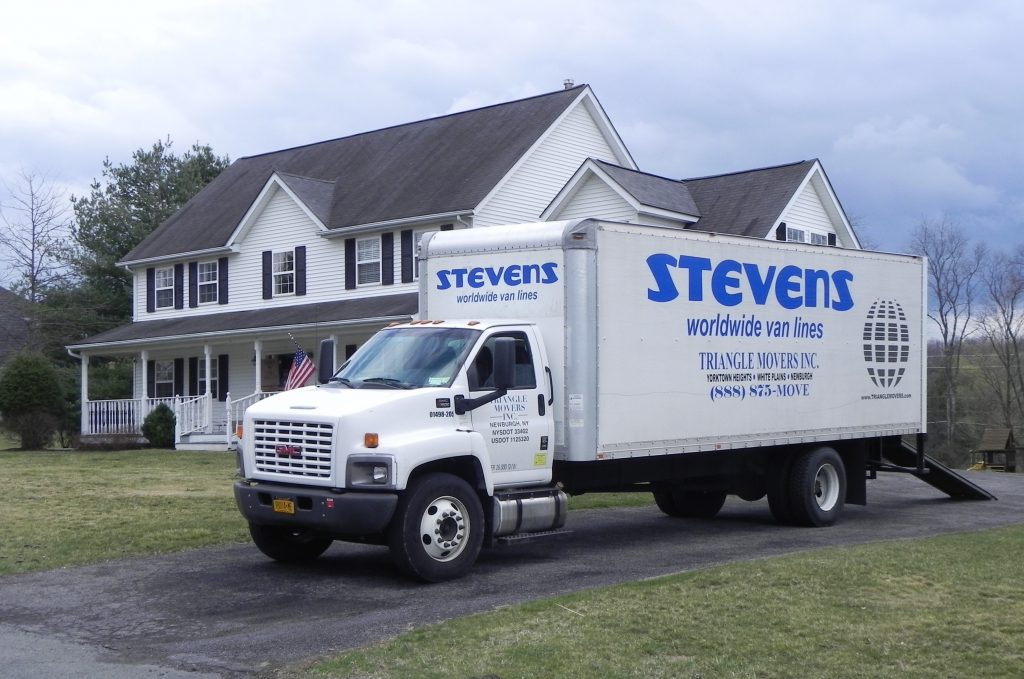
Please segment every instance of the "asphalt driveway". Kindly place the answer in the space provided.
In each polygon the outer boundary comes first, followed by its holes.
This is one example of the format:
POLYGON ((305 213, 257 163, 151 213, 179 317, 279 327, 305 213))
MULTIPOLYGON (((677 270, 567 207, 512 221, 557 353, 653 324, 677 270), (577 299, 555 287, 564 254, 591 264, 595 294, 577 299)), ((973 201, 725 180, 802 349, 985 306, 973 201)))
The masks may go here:
POLYGON ((400 578, 383 547, 336 544, 316 563, 295 567, 270 562, 251 545, 236 545, 0 578, 0 676, 13 679, 46 677, 160 677, 165 679, 256 676, 305 659, 368 644, 412 628, 505 605, 563 593, 732 562, 825 547, 976 530, 1024 522, 1024 475, 970 474, 970 478, 1000 497, 997 502, 955 502, 915 478, 892 474, 869 483, 869 506, 849 507, 842 523, 827 529, 780 527, 772 522, 765 500, 751 504, 731 497, 720 515, 712 520, 670 519, 653 507, 571 512, 567 534, 485 550, 473 573, 460 581, 422 586, 400 578))

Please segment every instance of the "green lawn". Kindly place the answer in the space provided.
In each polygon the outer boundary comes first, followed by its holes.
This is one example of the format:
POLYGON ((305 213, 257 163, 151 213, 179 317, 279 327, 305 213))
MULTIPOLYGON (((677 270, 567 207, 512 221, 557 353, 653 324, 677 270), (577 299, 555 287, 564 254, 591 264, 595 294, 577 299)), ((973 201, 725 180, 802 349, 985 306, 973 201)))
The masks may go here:
POLYGON ((461 619, 403 634, 389 641, 293 671, 310 677, 524 678, 537 677, 668 678, 938 677, 1001 678, 1024 675, 1024 525, 986 532, 828 550, 738 564, 555 598, 461 619))
POLYGON ((48 569, 120 557, 158 553, 249 539, 245 524, 235 506, 231 487, 234 475, 234 454, 222 453, 148 450, 109 452, 0 452, 0 485, 4 493, 3 521, 0 525, 0 574, 48 569))

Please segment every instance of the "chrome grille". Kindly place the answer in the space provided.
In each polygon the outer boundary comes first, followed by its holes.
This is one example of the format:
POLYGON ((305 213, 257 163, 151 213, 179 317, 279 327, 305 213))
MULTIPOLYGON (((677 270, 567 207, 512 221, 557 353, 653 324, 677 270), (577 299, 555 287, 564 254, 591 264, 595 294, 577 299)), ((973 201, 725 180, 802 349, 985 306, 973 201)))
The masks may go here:
POLYGON ((332 472, 332 453, 333 424, 271 420, 255 420, 254 425, 254 448, 256 471, 304 477, 329 478, 332 472))

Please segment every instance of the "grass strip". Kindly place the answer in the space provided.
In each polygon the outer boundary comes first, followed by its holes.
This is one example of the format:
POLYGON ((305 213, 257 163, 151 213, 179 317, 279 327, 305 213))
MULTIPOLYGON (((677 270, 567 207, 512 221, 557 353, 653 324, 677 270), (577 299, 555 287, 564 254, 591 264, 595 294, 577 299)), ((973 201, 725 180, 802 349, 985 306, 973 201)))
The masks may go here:
POLYGON ((230 453, 149 450, 108 452, 0 452, 0 486, 3 490, 3 519, 0 523, 0 574, 50 569, 121 557, 161 553, 249 539, 246 526, 234 503, 231 487, 234 476, 234 455, 230 453))
POLYGON ((304 668, 305 676, 341 678, 386 678, 393 677, 510 679, 532 677, 702 677, 786 678, 797 677, 1018 677, 1024 665, 1021 626, 1024 615, 1024 569, 1024 525, 976 533, 832 549, 731 565, 529 603, 409 632, 386 642, 304 668))

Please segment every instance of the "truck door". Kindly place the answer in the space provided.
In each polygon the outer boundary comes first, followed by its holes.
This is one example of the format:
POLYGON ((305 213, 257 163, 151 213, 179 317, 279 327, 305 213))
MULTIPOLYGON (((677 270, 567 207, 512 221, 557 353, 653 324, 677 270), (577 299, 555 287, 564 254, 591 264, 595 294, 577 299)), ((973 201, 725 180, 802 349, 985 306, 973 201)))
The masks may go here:
POLYGON ((509 485, 527 482, 547 482, 551 476, 552 454, 551 448, 552 416, 548 401, 548 383, 544 378, 543 353, 537 350, 531 330, 500 330, 488 336, 480 346, 469 365, 468 376, 470 397, 479 397, 493 390, 493 344, 498 337, 514 339, 516 360, 514 386, 502 397, 473 410, 471 414, 474 429, 483 435, 490 455, 491 467, 495 485, 509 485))

